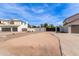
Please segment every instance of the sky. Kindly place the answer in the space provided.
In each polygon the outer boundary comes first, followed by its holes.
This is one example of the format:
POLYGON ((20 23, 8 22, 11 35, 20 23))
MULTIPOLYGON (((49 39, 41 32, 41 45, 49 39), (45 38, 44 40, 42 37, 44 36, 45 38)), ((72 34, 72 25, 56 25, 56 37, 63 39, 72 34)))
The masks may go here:
POLYGON ((67 18, 75 14, 79 13, 79 4, 77 3, 0 3, 0 19, 17 19, 27 22, 32 25, 39 25, 45 23, 52 24, 56 26, 63 25, 63 21, 67 18))

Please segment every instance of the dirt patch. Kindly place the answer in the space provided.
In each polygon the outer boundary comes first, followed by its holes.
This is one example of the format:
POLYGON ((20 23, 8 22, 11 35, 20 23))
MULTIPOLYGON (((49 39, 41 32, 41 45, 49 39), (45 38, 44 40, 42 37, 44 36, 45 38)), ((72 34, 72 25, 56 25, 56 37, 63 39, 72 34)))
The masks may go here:
MULTIPOLYGON (((7 47, 7 48, 4 48, 8 50, 3 50, 3 53, 5 55, 5 53, 8 53, 8 55, 17 55, 17 56, 52 56, 53 55, 53 56, 59 55, 57 51, 53 51, 55 48, 51 47, 50 48, 46 48, 46 47, 40 47, 39 45, 38 47, 33 47, 33 46, 19 46, 19 47, 7 47), (4 52, 5 51, 5 53, 4 52), (7 51, 7 52, 6 52, 7 51)), ((1 51, 2 52, 2 51, 1 51)), ((1 53, 0 53, 1 54, 1 53)))
POLYGON ((28 55, 33 56, 47 56, 45 55, 49 56, 53 56, 51 55, 57 56, 62 54, 60 54, 59 43, 56 37, 52 35, 51 35, 48 33, 44 32, 42 33, 31 34, 26 36, 25 36, 13 39, 11 39, 7 41, 3 44, 0 46, 1 49, 5 49, 6 50, 10 53, 12 54, 10 55, 17 55, 24 56, 28 55))

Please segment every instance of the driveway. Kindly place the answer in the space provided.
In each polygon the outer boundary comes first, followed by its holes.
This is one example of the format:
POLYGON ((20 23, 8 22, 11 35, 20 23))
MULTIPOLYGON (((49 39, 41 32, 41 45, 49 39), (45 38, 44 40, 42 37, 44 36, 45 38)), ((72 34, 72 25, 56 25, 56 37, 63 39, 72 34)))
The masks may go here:
POLYGON ((63 55, 68 56, 79 56, 79 34, 75 34, 63 33, 57 33, 53 32, 52 34, 56 36, 60 41, 63 55))

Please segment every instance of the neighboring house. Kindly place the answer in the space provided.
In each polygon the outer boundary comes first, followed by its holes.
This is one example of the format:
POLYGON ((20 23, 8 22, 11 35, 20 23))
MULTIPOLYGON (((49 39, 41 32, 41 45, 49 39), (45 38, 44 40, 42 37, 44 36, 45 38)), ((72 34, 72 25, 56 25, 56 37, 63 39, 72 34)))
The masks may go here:
POLYGON ((65 18, 64 25, 64 32, 75 33, 79 33, 79 13, 77 14, 76 14, 66 19, 65 18))
POLYGON ((27 30, 28 26, 28 24, 22 21, 17 19, 7 20, 0 19, 0 31, 3 32, 7 31, 16 32, 14 31, 19 32, 21 32, 27 30))

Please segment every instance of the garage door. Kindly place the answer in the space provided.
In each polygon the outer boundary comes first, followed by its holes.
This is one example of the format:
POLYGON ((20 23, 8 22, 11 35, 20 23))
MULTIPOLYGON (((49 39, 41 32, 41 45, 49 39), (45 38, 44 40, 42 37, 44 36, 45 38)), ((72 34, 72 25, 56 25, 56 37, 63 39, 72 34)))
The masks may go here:
POLYGON ((11 31, 11 28, 2 28, 2 31, 11 31))
POLYGON ((71 32, 74 33, 79 33, 79 25, 75 25, 71 26, 71 32))
POLYGON ((14 27, 13 26, 12 31, 17 31, 17 29, 18 28, 14 27))

